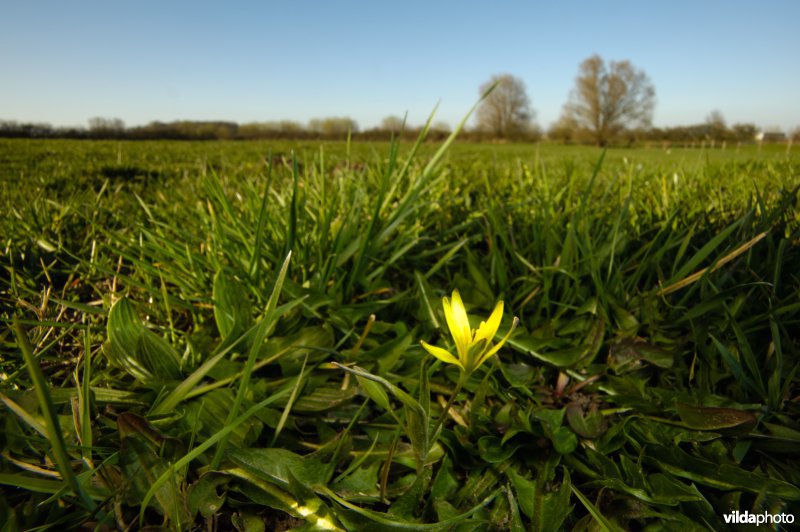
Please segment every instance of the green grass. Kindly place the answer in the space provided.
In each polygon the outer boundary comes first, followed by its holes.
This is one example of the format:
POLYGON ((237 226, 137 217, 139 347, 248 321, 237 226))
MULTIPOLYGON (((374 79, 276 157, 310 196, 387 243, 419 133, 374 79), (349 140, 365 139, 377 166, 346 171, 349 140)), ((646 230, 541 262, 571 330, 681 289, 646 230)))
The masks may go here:
POLYGON ((349 529, 552 530, 556 529, 724 528, 723 514, 735 510, 799 513, 800 505, 800 344, 799 154, 776 146, 717 149, 611 149, 548 145, 405 144, 43 141, 0 140, 0 390, 4 413, 0 435, 0 520, 13 530, 49 526, 171 527, 255 530, 287 525, 349 529), (500 299, 506 303, 499 336, 521 319, 507 344, 459 388, 459 373, 424 352, 420 339, 455 352, 440 301, 458 287, 477 328, 500 299))

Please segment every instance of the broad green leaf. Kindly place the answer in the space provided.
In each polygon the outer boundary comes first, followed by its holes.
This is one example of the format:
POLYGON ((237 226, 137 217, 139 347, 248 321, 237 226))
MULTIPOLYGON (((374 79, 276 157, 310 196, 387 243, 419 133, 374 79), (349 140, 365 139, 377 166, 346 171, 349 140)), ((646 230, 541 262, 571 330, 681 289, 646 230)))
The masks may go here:
POLYGON ((342 498, 328 488, 323 487, 322 491, 340 505, 353 511, 361 516, 366 518, 373 523, 394 529, 414 531, 415 530, 441 530, 448 529, 464 521, 489 504, 501 493, 502 488, 498 488, 472 508, 458 515, 441 520, 436 523, 424 523, 409 521, 393 516, 357 506, 342 498))
POLYGON ((287 387, 254 405, 231 422, 226 424, 223 428, 194 448, 185 455, 179 459, 166 471, 153 482, 149 489, 142 499, 139 520, 143 521, 144 512, 149 502, 152 498, 174 474, 174 471, 179 471, 219 441, 227 436, 241 424, 246 421, 251 417, 259 410, 279 399, 290 391, 287 387))
POLYGON ((763 426, 767 428, 773 436, 784 439, 793 441, 800 442, 800 431, 773 423, 764 422, 763 426))
POLYGON ((285 337, 272 337, 262 350, 260 357, 269 360, 277 360, 280 365, 281 371, 284 376, 293 376, 299 374, 304 362, 308 356, 308 364, 314 364, 319 361, 326 359, 330 356, 329 350, 334 346, 334 338, 331 329, 327 326, 315 326, 311 327, 304 327, 297 332, 285 337))
POLYGON ((371 501, 377 500, 380 494, 378 487, 378 474, 382 464, 380 461, 373 461, 370 465, 366 466, 358 467, 347 476, 333 485, 333 489, 341 496, 355 502, 358 499, 367 499, 371 501))
POLYGON ((382 408, 387 411, 391 411, 388 395, 384 387, 376 382, 363 377, 363 376, 356 375, 357 381, 366 395, 382 408))
POLYGON ((265 532, 266 528, 263 516, 261 516, 248 512, 242 512, 231 515, 231 522, 238 532, 265 532))
POLYGON ((694 406, 678 403, 676 409, 683 423, 689 428, 699 430, 710 430, 731 429, 735 428, 743 432, 749 432, 757 424, 757 418, 752 414, 748 412, 731 408, 694 406))
POLYGON ((136 504, 143 499, 159 477, 165 478, 153 492, 155 498, 150 506, 169 519, 177 526, 185 525, 189 519, 182 501, 181 488, 182 480, 176 469, 170 468, 166 460, 159 455, 158 449, 144 439, 137 435, 132 435, 123 438, 119 454, 119 462, 122 473, 129 481, 126 492, 129 504, 136 504))
POLYGON ((524 363, 511 364, 499 362, 499 365, 504 376, 511 386, 525 388, 529 386, 534 377, 535 373, 534 367, 524 363))
POLYGON ((540 361, 559 367, 569 367, 577 363, 585 352, 585 348, 581 347, 575 347, 566 349, 545 351, 542 345, 542 341, 522 332, 516 334, 509 338, 508 344, 514 348, 535 358, 540 361))
POLYGON ((559 530, 563 522, 573 509, 569 504, 571 484, 569 474, 565 468, 564 477, 558 488, 553 491, 546 491, 545 487, 550 483, 541 472, 535 480, 528 480, 510 467, 506 472, 513 485, 516 492, 520 508, 525 516, 531 519, 531 529, 535 531, 559 530))
POLYGON ((666 472, 679 477, 686 478, 705 485, 724 490, 742 490, 757 494, 765 494, 792 501, 800 500, 800 488, 781 480, 767 477, 759 473, 752 472, 732 464, 719 464, 703 458, 694 457, 677 447, 668 447, 652 445, 648 447, 647 456, 666 472))
POLYGON ((495 491, 497 486, 502 483, 502 474, 497 470, 500 468, 494 467, 495 468, 475 469, 467 470, 466 479, 462 479, 461 486, 454 499, 456 501, 477 501, 495 491))
POLYGON ((639 328, 639 323, 635 316, 630 312, 622 307, 611 303, 611 307, 618 326, 621 331, 626 334, 633 334, 639 328))
POLYGON ((416 520, 419 516, 419 512, 422 508, 424 497, 430 483, 432 475, 432 467, 423 467, 421 474, 417 475, 411 487, 393 502, 387 512, 391 516, 396 516, 406 520, 416 520))
POLYGON ((602 414, 595 408, 586 413, 583 412, 583 408, 577 402, 572 402, 566 408, 566 418, 571 429, 580 436, 586 438, 596 438, 603 434, 609 425, 602 414))
POLYGON ((220 361, 227 353, 227 351, 222 351, 205 362, 183 381, 171 391, 169 395, 162 401, 156 405, 152 412, 153 415, 165 414, 173 411, 175 407, 183 401, 187 396, 197 385, 220 361))
POLYGON ((357 392, 357 388, 351 387, 343 390, 339 388, 323 387, 318 387, 311 392, 302 396, 296 400, 292 409, 294 412, 303 413, 316 413, 330 410, 347 403, 353 399, 357 392))
POLYGON ((439 521, 444 521, 456 518, 459 514, 458 509, 444 499, 436 499, 433 503, 434 510, 439 521))
POLYGON ((243 492, 248 499, 261 505, 271 507, 296 517, 306 520, 313 530, 330 530, 339 531, 343 530, 339 525, 336 518, 323 500, 318 497, 310 490, 306 489, 287 471, 287 486, 279 487, 263 477, 248 469, 236 467, 224 469, 223 473, 233 476, 247 482, 238 489, 243 492))
POLYGON ((661 473, 655 473, 647 477, 647 481, 654 499, 660 504, 668 504, 676 505, 680 502, 703 501, 704 497, 694 484, 687 485, 668 475, 661 473))
POLYGON ((482 436, 478 441, 478 450, 482 459, 490 463, 503 463, 511 457, 522 444, 522 443, 511 444, 507 443, 504 446, 501 439, 496 436, 482 436))
MULTIPOLYGON (((224 388, 209 392, 187 404, 187 414, 185 418, 188 430, 193 422, 197 419, 200 434, 208 437, 222 430, 225 426, 225 419, 227 414, 233 406, 234 400, 232 390, 224 388)), ((253 444, 263 429, 263 425, 256 417, 244 421, 232 430, 230 436, 231 445, 238 446, 253 444)))
POLYGON ((641 364, 642 360, 658 367, 666 369, 672 367, 673 361, 673 355, 664 349, 646 342, 642 340, 629 338, 625 338, 612 345, 609 351, 608 364, 618 375, 629 370, 637 369, 641 364))
POLYGON ((183 454, 183 443, 180 439, 164 434, 156 428, 143 417, 131 412, 122 412, 117 417, 117 429, 121 440, 123 440, 128 437, 135 436, 147 442, 153 449, 157 449, 162 456, 183 454))
POLYGON ((561 426, 552 433, 551 439, 554 449, 560 454, 568 454, 573 452, 577 448, 578 442, 576 434, 567 427, 561 426))
POLYGON ((431 485, 430 496, 435 499, 447 499, 458 489, 459 483, 454 475, 453 466, 450 459, 445 455, 440 465, 431 485))
POLYGON ((506 487, 506 494, 510 511, 510 528, 511 532, 525 532, 525 526, 522 522, 522 517, 519 513, 519 506, 510 485, 506 487))
POLYGON ((521 475, 513 468, 509 468, 505 473, 511 481, 517 494, 520 509, 526 517, 531 518, 534 516, 534 503, 536 496, 536 482, 532 480, 527 479, 521 475))
POLYGON ((152 385, 181 378, 180 357, 171 345, 162 338, 149 330, 142 324, 133 306, 127 298, 122 298, 113 305, 109 313, 107 329, 111 349, 107 352, 111 361, 145 384, 152 385))
POLYGON ((562 425, 565 413, 565 408, 560 409, 548 408, 541 407, 543 408, 537 408, 533 413, 533 417, 538 420, 541 421, 546 430, 552 432, 562 425))
POLYGON ((544 531, 555 530, 559 530, 568 516, 572 513, 573 507, 569 504, 571 493, 571 481, 568 469, 564 468, 562 481, 559 487, 555 490, 544 494, 542 503, 539 507, 540 512, 536 522, 538 526, 538 530, 544 531))
POLYGON ((240 281, 227 275, 224 271, 220 270, 215 277, 213 287, 214 315, 218 330, 222 339, 230 336, 237 337, 242 334, 249 328, 253 321, 252 312, 252 306, 245 290, 240 281))
POLYGON ((200 477, 200 478, 188 487, 188 495, 187 500, 190 514, 193 516, 199 513, 203 518, 208 518, 219 513, 225 502, 226 498, 225 494, 220 495, 217 491, 219 487, 228 483, 231 480, 226 476, 214 473, 208 473, 200 477))
POLYGON ((241 448, 230 450, 227 456, 232 462, 260 478, 276 484, 280 487, 288 488, 290 474, 303 484, 310 487, 326 484, 329 476, 327 470, 319 460, 313 457, 304 457, 285 449, 277 448, 241 448))
POLYGON ((580 358, 582 366, 592 362, 600 350, 603 344, 606 329, 604 320, 600 319, 596 319, 593 324, 586 339, 584 351, 580 358))
POLYGON ((337 363, 333 364, 348 372, 366 379, 371 380, 382 385, 389 391, 402 403, 406 406, 407 435, 411 441, 415 453, 417 464, 419 470, 426 461, 431 446, 428 439, 429 421, 427 414, 419 402, 407 393, 384 378, 374 375, 356 366, 350 368, 337 363))

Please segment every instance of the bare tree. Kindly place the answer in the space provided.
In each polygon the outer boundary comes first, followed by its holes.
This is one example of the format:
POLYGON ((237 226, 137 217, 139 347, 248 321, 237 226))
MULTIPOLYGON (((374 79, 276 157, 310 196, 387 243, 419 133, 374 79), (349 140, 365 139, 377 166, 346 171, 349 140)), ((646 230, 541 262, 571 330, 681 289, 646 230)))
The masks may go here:
POLYGON ((564 116, 573 120, 581 127, 589 131, 597 145, 604 145, 615 135, 629 127, 647 127, 651 124, 653 110, 655 103, 655 89, 644 71, 636 69, 629 61, 612 61, 607 65, 600 56, 595 55, 583 61, 580 67, 575 86, 564 109, 564 116))
POLYGON ((711 140, 720 141, 725 140, 729 132, 726 122, 720 110, 713 110, 706 118, 705 124, 707 129, 707 135, 711 140))
POLYGON ((531 108, 524 83, 521 79, 509 74, 495 75, 480 87, 480 94, 483 95, 493 87, 492 91, 483 101, 477 111, 477 124, 479 129, 487 131, 500 138, 509 138, 523 134, 530 130, 534 113, 531 108))

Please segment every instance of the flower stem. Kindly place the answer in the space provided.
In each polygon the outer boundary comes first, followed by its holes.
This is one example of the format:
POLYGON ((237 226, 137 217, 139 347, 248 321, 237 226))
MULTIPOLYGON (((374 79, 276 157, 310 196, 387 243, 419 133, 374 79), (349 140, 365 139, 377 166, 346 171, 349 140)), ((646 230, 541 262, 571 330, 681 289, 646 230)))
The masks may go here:
POLYGON ((462 372, 457 383, 457 384, 444 408, 432 433, 433 437, 431 442, 435 442, 438 438, 439 432, 443 427, 443 423, 455 399, 465 383, 467 379, 466 373, 462 372))

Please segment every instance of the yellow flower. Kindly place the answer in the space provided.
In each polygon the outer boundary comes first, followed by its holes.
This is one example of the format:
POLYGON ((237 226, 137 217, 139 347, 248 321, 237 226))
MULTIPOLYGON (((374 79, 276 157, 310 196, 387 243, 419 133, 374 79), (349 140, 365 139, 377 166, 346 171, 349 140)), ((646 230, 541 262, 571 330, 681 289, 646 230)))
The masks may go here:
POLYGON ((487 321, 482 321, 477 330, 470 328, 467 314, 458 290, 454 290, 452 296, 452 304, 447 297, 443 297, 443 306, 446 320, 457 350, 457 358, 445 349, 421 341, 421 345, 431 354, 442 361, 459 366, 465 375, 469 375, 499 350, 508 339, 518 323, 518 318, 514 318, 511 328, 497 345, 491 346, 491 342, 496 334, 502 318, 504 305, 503 301, 499 301, 487 321))

